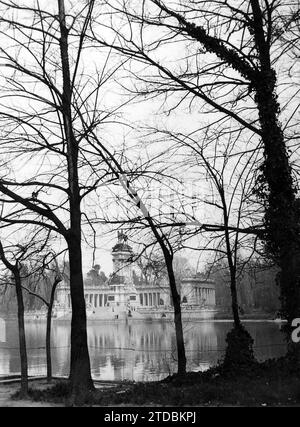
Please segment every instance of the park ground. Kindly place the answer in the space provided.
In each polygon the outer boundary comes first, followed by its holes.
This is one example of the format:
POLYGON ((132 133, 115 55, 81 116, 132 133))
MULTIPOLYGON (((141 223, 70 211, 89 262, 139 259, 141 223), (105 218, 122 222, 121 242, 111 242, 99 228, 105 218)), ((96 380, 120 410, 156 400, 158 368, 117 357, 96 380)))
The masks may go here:
MULTIPOLYGON (((6 379, 4 380, 0 380, 0 407, 48 407, 65 406, 62 404, 54 403, 50 402, 46 403, 47 402, 35 402, 31 400, 25 400, 13 399, 12 396, 17 393, 20 388, 20 381, 13 379, 6 379)), ((32 389, 38 389, 43 390, 48 386, 45 380, 34 380, 29 382, 32 389)))
MULTIPOLYGON (((258 406, 262 407, 269 406, 277 407, 282 406, 300 406, 300 373, 298 369, 276 361, 271 361, 239 373, 221 372, 214 368, 204 373, 189 373, 183 378, 169 377, 160 382, 142 383, 124 382, 120 383, 108 382, 95 382, 96 390, 87 397, 84 406, 176 406, 180 407, 189 406, 203 407, 208 406, 258 406)), ((0 382, 0 407, 45 407, 68 406, 68 384, 66 380, 56 379, 50 386, 44 379, 30 381, 30 398, 26 400, 20 400, 18 395, 19 383, 14 381, 0 382)))
MULTIPOLYGON (((0 379, 0 407, 62 407, 66 406, 65 398, 56 397, 58 398, 49 398, 49 401, 43 399, 39 400, 34 398, 25 399, 21 399, 17 396, 20 389, 20 378, 8 377, 0 379)), ((54 379, 51 385, 43 378, 30 378, 29 383, 30 393, 37 394, 38 395, 44 393, 48 394, 48 390, 54 388, 55 390, 60 389, 64 389, 66 383, 66 379, 54 379)), ((119 383, 113 382, 103 382, 95 382, 96 390, 115 388, 119 387, 119 383)))

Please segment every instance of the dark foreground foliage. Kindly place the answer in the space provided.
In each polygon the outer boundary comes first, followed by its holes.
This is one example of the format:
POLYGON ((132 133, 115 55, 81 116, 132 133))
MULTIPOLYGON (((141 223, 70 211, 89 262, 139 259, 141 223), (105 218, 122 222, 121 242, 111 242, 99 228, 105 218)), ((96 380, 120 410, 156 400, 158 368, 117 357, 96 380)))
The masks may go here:
MULTIPOLYGON (((181 377, 173 375, 160 382, 144 383, 125 383, 109 389, 100 389, 90 393, 82 403, 89 406, 96 405, 104 406, 117 405, 160 406, 158 405, 186 406, 211 405, 216 406, 229 405, 262 406, 275 406, 300 405, 300 367, 293 364, 284 358, 276 360, 269 360, 263 363, 252 363, 248 370, 244 369, 238 373, 221 364, 205 372, 189 373, 181 377)), ((68 404, 70 400, 70 390, 67 382, 61 382, 46 390, 29 390, 29 397, 35 401, 43 401, 68 404)))
POLYGON ((251 371, 252 366, 255 367, 257 363, 255 358, 254 353, 253 347, 254 341, 249 333, 242 324, 238 327, 234 327, 227 335, 226 339, 227 345, 225 354, 224 359, 219 368, 222 366, 222 371, 234 372, 238 374, 251 371))

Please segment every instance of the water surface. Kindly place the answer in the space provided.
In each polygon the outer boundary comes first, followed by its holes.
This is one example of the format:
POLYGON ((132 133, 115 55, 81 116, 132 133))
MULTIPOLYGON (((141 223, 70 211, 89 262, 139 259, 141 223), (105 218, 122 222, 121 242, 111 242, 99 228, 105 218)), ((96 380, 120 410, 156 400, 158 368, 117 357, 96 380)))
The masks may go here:
MULTIPOLYGON (((163 378, 176 369, 175 331, 172 323, 166 322, 155 322, 133 321, 129 323, 121 322, 98 322, 88 324, 88 340, 91 359, 92 374, 94 379, 109 380, 137 380, 149 381, 163 378)), ((223 321, 189 322, 184 325, 185 340, 188 366, 188 370, 204 370, 216 364, 224 353, 226 333, 232 328, 232 323, 223 321)), ((255 352, 258 360, 282 356, 285 352, 284 338, 279 325, 271 322, 248 322, 244 324, 255 340, 255 352)), ((26 323, 26 329, 30 375, 44 375, 46 371, 45 344, 45 321, 31 321, 26 323)), ((2 331, 0 339, 0 375, 16 374, 20 372, 18 346, 17 323, 9 320, 2 331)), ((67 376, 69 369, 70 336, 70 327, 68 323, 54 322, 53 326, 52 343, 53 374, 67 376)))

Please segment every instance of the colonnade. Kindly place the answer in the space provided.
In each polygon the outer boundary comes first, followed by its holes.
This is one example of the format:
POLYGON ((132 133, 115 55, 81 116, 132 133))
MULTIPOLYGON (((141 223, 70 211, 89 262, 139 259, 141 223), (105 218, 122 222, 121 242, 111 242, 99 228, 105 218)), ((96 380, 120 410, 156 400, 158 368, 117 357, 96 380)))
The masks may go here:
MULTIPOLYGON (((199 287, 194 287, 194 303, 199 304, 205 303, 205 305, 215 305, 215 290, 211 288, 199 287)), ((139 300, 140 306, 147 307, 159 306, 161 301, 161 297, 160 292, 139 292, 139 300)), ((88 304, 94 308, 101 307, 106 307, 108 299, 108 295, 104 293, 89 293, 85 295, 86 304, 88 304)), ((68 305, 70 309, 71 303, 70 294, 68 294, 68 305)), ((187 298, 187 302, 190 303, 189 298, 187 298)))
MULTIPOLYGON (((107 294, 99 293, 88 293, 90 294, 85 294, 85 298, 86 304, 90 304, 93 308, 101 307, 105 307, 107 303, 108 298, 107 294)), ((69 309, 71 306, 71 301, 70 294, 68 294, 68 303, 69 309)))
POLYGON ((194 290, 196 302, 198 304, 200 304, 205 301, 205 304, 208 305, 215 305, 215 290, 210 288, 199 287, 195 287, 194 290))
POLYGON ((139 301, 141 306, 156 306, 160 305, 160 293, 158 292, 144 292, 139 294, 139 301))

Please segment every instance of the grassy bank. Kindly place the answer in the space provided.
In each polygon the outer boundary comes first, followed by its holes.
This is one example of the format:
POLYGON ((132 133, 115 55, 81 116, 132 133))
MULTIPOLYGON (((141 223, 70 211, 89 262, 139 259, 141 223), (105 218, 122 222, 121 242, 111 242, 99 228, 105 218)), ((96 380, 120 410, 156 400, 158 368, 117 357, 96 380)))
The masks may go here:
MULTIPOLYGON (((112 389, 103 389, 92 392, 83 404, 91 406, 131 405, 144 406, 221 406, 225 405, 248 406, 300 406, 300 369, 294 366, 286 364, 285 359, 275 361, 271 360, 251 367, 238 373, 222 371, 221 367, 214 368, 204 373, 189 373, 181 378, 174 376, 160 382, 142 383, 124 383, 112 389)), ((68 404, 69 391, 67 382, 63 382, 45 390, 30 390, 30 398, 36 402, 47 402, 68 404)), ((19 398, 16 393, 15 398, 19 398)))

